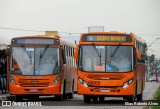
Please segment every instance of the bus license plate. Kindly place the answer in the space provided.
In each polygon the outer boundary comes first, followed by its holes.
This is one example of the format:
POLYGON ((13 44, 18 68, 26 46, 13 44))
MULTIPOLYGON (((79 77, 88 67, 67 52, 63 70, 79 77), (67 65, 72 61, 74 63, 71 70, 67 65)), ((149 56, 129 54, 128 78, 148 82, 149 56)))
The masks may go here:
POLYGON ((32 89, 29 91, 34 92, 39 91, 36 89, 32 89))
POLYGON ((110 92, 110 89, 103 88, 102 87, 100 91, 103 92, 110 92))

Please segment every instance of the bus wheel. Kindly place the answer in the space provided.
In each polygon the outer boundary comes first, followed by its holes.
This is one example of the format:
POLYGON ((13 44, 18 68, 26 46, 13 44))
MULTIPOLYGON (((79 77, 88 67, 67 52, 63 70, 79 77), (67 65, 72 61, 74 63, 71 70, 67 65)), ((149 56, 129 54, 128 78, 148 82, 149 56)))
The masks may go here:
POLYGON ((63 94, 62 97, 63 95, 63 100, 66 99, 67 99, 67 94, 65 93, 66 91, 66 80, 64 80, 63 90, 63 94))
POLYGON ((73 99, 74 91, 74 81, 73 79, 72 88, 72 92, 68 94, 68 99, 73 99))
POLYGON ((98 97, 94 96, 96 97, 93 96, 92 99, 95 103, 96 102, 98 101, 98 97))
POLYGON ((37 100, 35 101, 39 100, 39 96, 38 95, 34 95, 36 96, 33 96, 32 100, 37 100))
POLYGON ((63 95, 55 95, 55 100, 62 101, 63 99, 63 95))
POLYGON ((16 95, 16 100, 17 102, 21 102, 22 100, 22 96, 20 95, 16 95))
POLYGON ((104 102, 105 97, 99 97, 99 101, 102 102, 104 102))
POLYGON ((135 96, 133 95, 131 96, 126 97, 127 101, 130 102, 134 102, 135 100, 135 96))
MULTIPOLYGON (((143 86, 141 88, 141 93, 137 95, 137 101, 142 101, 143 97, 143 86)), ((142 80, 142 85, 143 85, 143 81, 142 80)))
POLYGON ((68 99, 73 99, 73 94, 74 92, 68 94, 68 99))
POLYGON ((91 99, 89 95, 83 95, 84 101, 84 103, 90 103, 91 101, 91 99))
POLYGON ((93 102, 97 102, 98 101, 98 97, 96 96, 91 96, 93 102))
POLYGON ((143 97, 143 93, 139 94, 137 96, 137 101, 142 101, 143 97))

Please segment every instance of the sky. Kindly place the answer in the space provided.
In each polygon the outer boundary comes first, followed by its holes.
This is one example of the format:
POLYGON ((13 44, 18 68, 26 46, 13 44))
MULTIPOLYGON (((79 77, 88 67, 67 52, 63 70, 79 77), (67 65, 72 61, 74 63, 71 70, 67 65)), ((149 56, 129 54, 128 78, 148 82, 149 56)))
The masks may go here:
MULTIPOLYGON (((0 43, 9 43, 11 38, 16 36, 37 35, 41 35, 46 34, 42 31, 59 31, 61 36, 65 36, 65 38, 72 41, 77 38, 79 39, 79 33, 86 33, 88 31, 87 27, 96 26, 104 26, 106 31, 117 31, 129 33, 134 33, 138 36, 145 40, 148 45, 153 42, 156 38, 160 38, 160 0, 0 0, 0 43), (35 30, 33 31, 22 31, 7 29, 3 28, 8 28, 30 30, 35 30), (64 34, 65 32, 70 33, 78 33, 78 34, 64 34)), ((152 54, 153 53, 160 58, 160 39, 157 39, 152 45, 149 49, 148 53, 152 54)))

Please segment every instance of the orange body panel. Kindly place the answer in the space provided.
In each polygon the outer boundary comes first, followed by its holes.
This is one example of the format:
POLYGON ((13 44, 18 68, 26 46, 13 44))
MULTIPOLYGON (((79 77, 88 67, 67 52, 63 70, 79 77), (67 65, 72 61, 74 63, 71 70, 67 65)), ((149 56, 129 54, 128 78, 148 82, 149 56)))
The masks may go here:
MULTIPOLYGON (((115 73, 117 72, 107 72, 103 73, 99 72, 84 72, 79 69, 78 70, 78 78, 82 79, 84 81, 88 84, 88 87, 85 87, 78 79, 78 93, 81 94, 87 95, 114 96, 125 96, 139 94, 143 93, 144 88, 145 76, 145 65, 143 64, 136 64, 136 67, 130 72, 121 72, 115 73), (122 88, 124 83, 131 79, 133 79, 133 81, 128 87, 124 88, 122 88)), ((91 32, 87 33, 81 34, 80 41, 77 48, 77 52, 75 55, 75 59, 77 56, 77 64, 78 62, 79 47, 82 45, 105 45, 107 46, 112 45, 133 46, 133 48, 137 48, 135 46, 135 35, 131 33, 132 34, 128 34, 120 32, 91 32), (107 35, 128 35, 130 36, 132 41, 130 42, 103 41, 90 41, 92 40, 87 41, 83 41, 83 36, 88 34, 91 35, 99 35, 103 34, 107 35)), ((104 70, 103 66, 97 66, 95 69, 97 70, 102 69, 103 72, 104 70)), ((138 60, 136 59, 135 59, 136 61, 138 60)))
POLYGON ((48 94, 46 95, 51 94, 61 94, 61 82, 60 80, 57 84, 53 84, 53 80, 55 79, 55 75, 49 76, 26 76, 14 75, 14 80, 15 78, 16 85, 11 83, 9 85, 10 90, 10 94, 16 94, 14 95, 21 94, 41 94, 43 95, 48 94))
MULTIPOLYGON (((59 73, 60 77, 57 83, 54 83, 54 79, 55 81, 56 77, 58 74, 46 75, 39 75, 41 76, 32 75, 28 76, 26 75, 10 74, 10 67, 13 67, 14 69, 18 69, 21 68, 17 65, 13 63, 13 64, 14 65, 10 66, 11 65, 9 61, 11 61, 10 57, 8 55, 7 60, 7 73, 8 79, 7 77, 8 85, 8 90, 11 95, 27 95, 31 94, 46 95, 54 95, 59 94, 57 95, 62 95, 64 94, 63 91, 65 89, 65 93, 72 93, 73 87, 75 92, 76 90, 77 92, 77 69, 76 65, 64 64, 62 62, 62 46, 72 47, 73 49, 77 46, 75 44, 62 40, 57 37, 51 36, 52 37, 39 35, 37 36, 30 36, 16 37, 11 40, 13 40, 17 38, 26 38, 24 39, 31 38, 36 38, 34 39, 45 38, 43 39, 51 38, 56 39, 60 41, 60 44, 58 45, 50 45, 51 48, 59 48, 59 61, 58 59, 60 66, 59 73), (11 83, 10 79, 10 75, 12 75, 13 78, 15 82, 15 84, 11 83), (63 87, 65 86, 65 88, 63 87), (65 85, 64 84, 65 82, 65 85)), ((47 46, 44 44, 36 44, 32 43, 34 44, 24 44, 25 47, 41 47, 45 48, 47 46)), ((12 44, 10 49, 9 50, 11 54, 11 48, 14 47, 19 47, 22 45, 18 44, 12 44)), ((68 61, 74 61, 72 60, 65 60, 68 61)))
POLYGON ((79 82, 78 83, 78 92, 79 94, 96 95, 114 96, 132 95, 134 94, 134 89, 133 91, 135 84, 134 86, 135 82, 134 82, 126 88, 124 90, 122 87, 124 82, 125 82, 129 79, 135 78, 134 77, 134 72, 126 73, 113 73, 115 74, 111 73, 84 73, 83 71, 83 73, 79 71, 78 76, 79 74, 79 78, 81 78, 87 82, 89 87, 87 88, 84 86, 79 82), (109 91, 110 92, 101 92, 101 89, 105 89, 109 91), (108 78, 110 79, 102 80, 106 78, 108 78))

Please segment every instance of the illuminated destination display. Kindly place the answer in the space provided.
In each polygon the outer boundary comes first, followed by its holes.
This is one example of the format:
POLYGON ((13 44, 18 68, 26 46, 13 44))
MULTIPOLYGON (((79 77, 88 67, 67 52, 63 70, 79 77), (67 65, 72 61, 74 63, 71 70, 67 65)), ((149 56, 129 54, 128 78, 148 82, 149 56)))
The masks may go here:
POLYGON ((85 41, 89 42, 93 41, 102 42, 131 42, 132 41, 130 36, 128 35, 123 36, 125 35, 106 35, 108 34, 104 35, 92 35, 94 34, 90 35, 86 34, 82 37, 82 41, 87 42, 85 41))
POLYGON ((12 39, 11 44, 42 44, 55 45, 59 45, 60 44, 59 39, 54 39, 48 38, 50 39, 46 38, 48 39, 42 38, 19 38, 15 39, 12 39))

